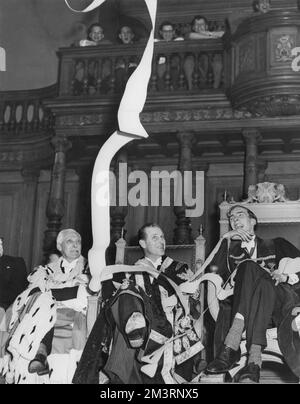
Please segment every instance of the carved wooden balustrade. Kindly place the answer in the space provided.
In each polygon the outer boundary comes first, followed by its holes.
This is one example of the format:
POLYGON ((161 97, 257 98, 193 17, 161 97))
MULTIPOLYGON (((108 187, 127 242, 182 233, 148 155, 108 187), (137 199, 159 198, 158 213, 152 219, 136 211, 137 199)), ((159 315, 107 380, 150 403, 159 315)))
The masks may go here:
MULTIPOLYGON (((76 96, 86 96, 105 97, 116 94, 121 94, 128 78, 139 61, 144 49, 145 44, 140 43, 133 45, 106 45, 77 48, 61 48, 58 52, 60 59, 59 95, 63 97, 76 96)), ((170 92, 198 92, 202 90, 218 89, 223 87, 223 44, 222 39, 210 39, 205 40, 162 42, 155 43, 155 54, 153 60, 152 73, 149 85, 149 93, 170 92)))
POLYGON ((232 76, 226 78, 227 92, 233 106, 249 111, 257 116, 277 116, 300 115, 300 74, 292 70, 293 55, 292 50, 300 45, 299 37, 300 31, 300 12, 283 10, 272 10, 264 14, 250 17, 244 20, 238 27, 236 32, 230 39, 228 60, 231 61, 232 69, 227 68, 226 73, 232 76))
POLYGON ((57 94, 57 85, 53 85, 45 88, 35 90, 13 91, 8 91, 0 92, 0 135, 25 134, 31 134, 38 133, 49 130, 52 124, 51 117, 42 104, 43 100, 55 97, 57 94))

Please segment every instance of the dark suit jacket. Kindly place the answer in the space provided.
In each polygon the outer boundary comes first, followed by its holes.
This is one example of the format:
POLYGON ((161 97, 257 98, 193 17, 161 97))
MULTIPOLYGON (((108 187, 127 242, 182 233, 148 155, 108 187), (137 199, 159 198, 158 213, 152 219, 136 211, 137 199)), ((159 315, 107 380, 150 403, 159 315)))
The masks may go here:
POLYGON ((3 255, 0 259, 0 306, 6 310, 14 301, 19 294, 25 290, 28 284, 27 279, 27 272, 25 263, 23 258, 18 257, 14 257, 3 255))
MULTIPOLYGON (((263 261, 275 264, 274 270, 276 269, 281 259, 285 257, 295 258, 300 256, 300 252, 296 247, 286 240, 282 238, 269 239, 269 240, 257 238, 257 258, 262 257, 268 257, 263 261)), ((236 260, 243 260, 250 257, 245 250, 241 248, 241 241, 231 241, 229 249, 228 248, 227 240, 223 240, 221 245, 212 262, 218 269, 217 273, 226 281, 236 266, 236 260)), ((214 339, 215 347, 215 354, 218 352, 230 328, 232 319, 231 316, 231 311, 233 300, 232 296, 220 302, 220 309, 216 325, 214 339)), ((283 287, 285 290, 281 298, 283 311, 276 313, 276 317, 277 323, 280 323, 293 306, 296 301, 299 301, 300 295, 300 281, 292 287, 286 285, 283 287), (295 291, 297 295, 292 292, 295 291)), ((300 372, 300 364, 299 366, 299 374, 300 372)))

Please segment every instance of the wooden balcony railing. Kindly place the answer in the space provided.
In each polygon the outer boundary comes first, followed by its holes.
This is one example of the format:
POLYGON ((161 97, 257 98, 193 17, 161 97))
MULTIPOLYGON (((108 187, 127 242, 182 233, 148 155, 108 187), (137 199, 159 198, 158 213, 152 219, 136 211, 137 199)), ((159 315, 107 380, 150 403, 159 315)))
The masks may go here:
MULTIPOLYGON (((63 97, 88 96, 105 97, 116 94, 122 94, 128 78, 138 64, 146 44, 136 44, 134 45, 104 45, 95 47, 69 48, 61 48, 58 52, 60 59, 59 95, 63 97)), ((149 85, 149 92, 153 94, 163 92, 198 92, 204 90, 223 89, 223 64, 223 39, 209 39, 207 40, 160 42, 155 43, 155 52, 153 60, 152 73, 149 85)))
MULTIPOLYGON (((129 76, 135 69, 143 53, 145 44, 136 45, 105 45, 96 47, 68 48, 59 49, 60 65, 58 84, 40 89, 19 91, 8 91, 0 92, 0 135, 8 136, 15 135, 33 135, 48 131, 53 127, 53 118, 43 104, 44 100, 56 98, 68 98, 69 102, 80 97, 95 99, 104 97, 108 104, 115 102, 116 97, 121 96, 129 76)), ((155 46, 151 78, 149 84, 149 93, 154 97, 163 94, 173 93, 196 94, 206 91, 218 90, 223 88, 223 44, 222 39, 212 39, 197 41, 176 41, 169 43, 157 42, 155 46)))
POLYGON ((0 135, 21 134, 37 134, 43 131, 49 130, 52 124, 50 115, 43 107, 42 101, 57 96, 57 85, 54 85, 36 90, 12 91, 8 91, 0 92, 0 135))

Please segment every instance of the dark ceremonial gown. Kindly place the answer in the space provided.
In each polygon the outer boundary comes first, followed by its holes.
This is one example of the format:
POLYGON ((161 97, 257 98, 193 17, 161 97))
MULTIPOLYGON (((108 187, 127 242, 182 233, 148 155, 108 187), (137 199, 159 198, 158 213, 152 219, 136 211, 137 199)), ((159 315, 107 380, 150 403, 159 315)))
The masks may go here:
MULTIPOLYGON (((127 280, 123 274, 123 281, 112 295, 102 302, 100 313, 92 330, 74 376, 73 383, 78 384, 99 384, 99 370, 107 376, 111 384, 141 384, 178 383, 191 380, 194 360, 203 347, 193 328, 193 320, 190 316, 186 316, 177 296, 171 284, 170 279, 178 285, 187 280, 190 272, 187 265, 174 261, 168 257, 163 257, 161 268, 161 275, 156 279, 151 278, 146 272, 133 275, 127 280), (146 326, 145 343, 141 348, 133 349, 124 330, 126 322, 133 312, 141 312, 146 320, 146 326), (174 336, 178 337, 174 343, 167 341, 174 336), (173 323, 169 322, 170 316, 175 319, 173 323)), ((137 264, 149 264, 148 260, 139 260, 137 264)))
POLYGON ((295 258, 300 256, 300 251, 285 239, 280 238, 263 240, 257 237, 257 256, 256 260, 251 260, 248 251, 241 247, 241 241, 232 241, 228 243, 226 239, 222 243, 212 262, 218 268, 217 272, 226 282, 234 270, 238 268, 234 280, 234 295, 224 301, 220 302, 220 308, 215 331, 215 353, 223 342, 229 330, 233 318, 237 312, 244 315, 248 350, 252 343, 266 347, 266 328, 274 326, 278 327, 278 336, 279 346, 287 362, 295 373, 300 376, 300 348, 297 354, 298 360, 295 360, 295 344, 300 347, 298 333, 291 332, 292 309, 300 303, 300 283, 293 285, 282 283, 276 286, 270 274, 277 269, 280 261, 283 257, 295 258))
POLYGON ((27 276, 28 276, 25 263, 23 258, 19 257, 12 257, 7 255, 3 255, 0 259, 0 305, 5 311, 11 305, 19 294, 25 290, 28 284, 27 280, 27 276))

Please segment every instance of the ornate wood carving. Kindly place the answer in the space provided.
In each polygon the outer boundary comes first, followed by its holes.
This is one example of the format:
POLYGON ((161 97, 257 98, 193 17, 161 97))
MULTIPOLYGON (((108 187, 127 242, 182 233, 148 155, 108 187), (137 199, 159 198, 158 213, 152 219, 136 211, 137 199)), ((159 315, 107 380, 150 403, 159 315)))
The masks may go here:
MULTIPOLYGON (((185 216, 185 210, 184 201, 182 201, 182 206, 174 206, 174 212, 177 218, 176 223, 176 227, 174 231, 174 244, 189 244, 192 242, 191 229, 191 223, 190 219, 185 216)), ((178 167, 182 174, 186 171, 192 171, 192 144, 194 136, 193 133, 182 133, 177 136, 179 141, 180 146, 180 150, 179 165, 178 167)))
POLYGON ((24 258, 30 271, 32 267, 32 248, 34 241, 34 235, 37 197, 38 183, 40 172, 38 169, 30 168, 24 168, 21 173, 24 180, 23 193, 23 202, 21 205, 22 215, 21 213, 22 221, 22 230, 20 233, 20 246, 22 246, 22 250, 18 253, 24 258))
MULTIPOLYGON (((115 168, 114 173, 115 171, 116 185, 116 206, 111 206, 110 212, 111 218, 111 242, 115 242, 125 235, 123 234, 125 223, 125 219, 128 212, 128 206, 119 206, 119 195, 123 192, 122 188, 122 184, 119 184, 119 164, 123 163, 127 163, 128 159, 127 152, 124 148, 117 156, 115 160, 115 168)), ((127 200, 127 192, 122 199, 127 200)))
POLYGON ((47 228, 45 232, 44 247, 45 253, 55 246, 55 240, 60 230, 62 217, 64 216, 64 192, 66 169, 66 153, 71 147, 71 143, 64 137, 54 137, 51 142, 55 152, 54 165, 53 165, 50 188, 49 198, 46 213, 48 219, 47 228))
POLYGON ((257 130, 253 129, 254 130, 243 130, 243 137, 245 141, 246 145, 246 149, 244 179, 244 195, 247 195, 248 190, 249 186, 256 184, 258 181, 258 143, 261 138, 260 134, 257 130))
MULTIPOLYGON (((126 47, 119 45, 101 46, 101 53, 98 47, 61 48, 58 53, 61 61, 61 71, 59 87, 59 97, 72 96, 78 98, 82 96, 91 97, 97 96, 103 98, 114 96, 121 96, 132 67, 132 60, 137 64, 144 50, 144 44, 139 43, 126 47)), ((188 54, 193 55, 196 61, 205 55, 207 62, 207 67, 202 83, 195 82, 195 89, 210 89, 223 87, 221 80, 209 80, 209 73, 216 72, 217 66, 222 69, 223 51, 222 39, 209 39, 207 40, 156 42, 154 53, 154 68, 150 82, 150 91, 152 92, 192 90, 188 84, 190 77, 178 74, 173 79, 171 69, 180 71, 182 62, 186 60, 188 54), (162 56, 165 61, 166 71, 164 88, 157 87, 157 66, 162 56)), ((202 69, 200 63, 195 63, 191 73, 194 77, 199 76, 202 69)))
POLYGON ((297 115, 300 111, 300 75, 291 69, 292 55, 292 49, 297 46, 300 30, 300 11, 273 10, 262 15, 253 16, 244 20, 239 26, 236 32, 231 38, 231 53, 229 57, 233 59, 231 65, 231 81, 227 83, 228 94, 234 107, 249 111, 255 116, 274 116, 297 115))

